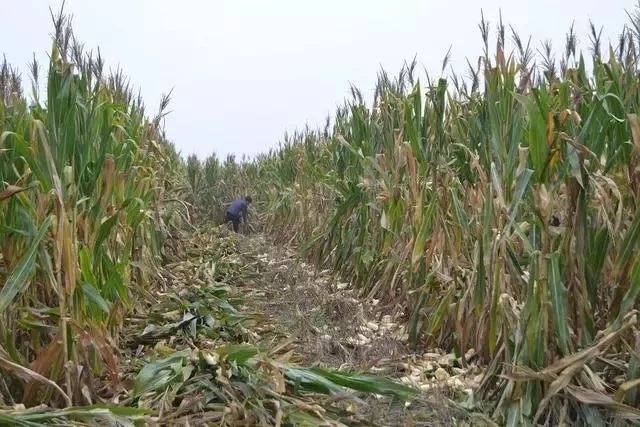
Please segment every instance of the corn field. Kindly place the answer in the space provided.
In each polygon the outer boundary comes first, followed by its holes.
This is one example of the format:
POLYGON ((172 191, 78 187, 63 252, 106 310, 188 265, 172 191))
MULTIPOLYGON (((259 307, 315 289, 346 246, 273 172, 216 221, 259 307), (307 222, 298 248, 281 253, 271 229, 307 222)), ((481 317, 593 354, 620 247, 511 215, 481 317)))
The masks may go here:
POLYGON ((598 28, 591 26, 589 53, 577 51, 577 36, 571 27, 559 60, 548 42, 539 50, 500 23, 493 29, 484 17, 479 27, 485 51, 464 73, 446 77, 447 58, 442 65, 442 77, 418 76, 416 62, 407 64, 395 78, 381 70, 372 104, 366 103, 358 88, 321 130, 308 129, 285 137, 279 148, 246 163, 224 165, 219 173, 237 176, 237 193, 250 192, 258 202, 262 228, 280 242, 296 244, 307 258, 356 285, 364 298, 382 298, 387 309, 403 311, 411 340, 418 345, 448 348, 461 355, 473 349, 489 366, 477 396, 490 404, 493 418, 505 425, 559 424, 596 425, 635 420, 640 416, 640 332, 637 314, 640 285, 640 209, 640 143, 638 55, 640 51, 640 12, 635 11, 621 32, 616 46, 604 46, 598 28))
POLYGON ((613 46, 604 46, 600 31, 592 24, 588 52, 579 52, 577 34, 570 28, 559 59, 548 42, 537 49, 499 21, 494 28, 483 18, 479 26, 484 52, 461 74, 447 75, 448 57, 443 60, 441 76, 419 75, 416 61, 406 64, 395 78, 380 70, 373 101, 368 104, 357 87, 324 127, 286 134, 279 147, 254 159, 180 157, 161 127, 170 96, 163 97, 157 113, 150 116, 122 72, 106 73, 103 57, 84 51, 63 12, 53 16, 54 31, 48 71, 42 76, 35 59, 31 67, 31 93, 26 96, 21 75, 4 60, 0 72, 0 424, 28 426, 82 420, 91 424, 108 413, 111 422, 154 419, 169 423, 189 414, 223 425, 321 424, 353 421, 354 413, 336 404, 347 389, 411 401, 417 391, 382 378, 293 365, 288 342, 265 350, 249 329, 253 320, 237 308, 229 283, 244 285, 262 273, 237 266, 235 238, 225 240, 221 229, 197 228, 192 224, 222 221, 225 204, 239 195, 252 195, 259 229, 281 245, 297 247, 302 257, 354 286, 362 300, 376 302, 379 312, 400 314, 416 353, 432 347, 477 357, 487 369, 473 402, 501 425, 624 425, 640 421, 640 326, 638 318, 640 283, 640 122, 637 111, 640 101, 640 3, 613 46), (179 237, 193 231, 189 248, 179 237), (41 78, 46 79, 46 93, 39 92, 41 78))
POLYGON ((46 79, 46 94, 40 94, 40 64, 31 63, 31 94, 24 95, 21 75, 5 59, 0 70, 0 425, 22 426, 61 425, 253 425, 344 425, 358 421, 362 416, 346 409, 344 392, 380 395, 401 403, 415 399, 416 390, 388 379, 366 374, 300 366, 291 361, 291 342, 264 344, 251 327, 256 327, 253 314, 243 313, 229 283, 244 283, 257 275, 238 263, 236 241, 218 229, 199 228, 197 221, 221 220, 222 204, 234 190, 252 184, 258 169, 229 157, 222 164, 214 155, 203 163, 192 155, 184 161, 167 139, 162 126, 170 96, 163 96, 158 112, 151 117, 122 72, 106 73, 103 57, 87 52, 73 34, 70 18, 61 11, 52 15, 54 31, 46 79))

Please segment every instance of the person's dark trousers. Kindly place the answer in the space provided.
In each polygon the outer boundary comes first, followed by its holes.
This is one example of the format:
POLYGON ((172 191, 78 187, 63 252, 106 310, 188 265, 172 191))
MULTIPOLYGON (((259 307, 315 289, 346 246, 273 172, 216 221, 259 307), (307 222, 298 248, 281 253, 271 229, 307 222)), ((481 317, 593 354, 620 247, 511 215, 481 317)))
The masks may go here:
POLYGON ((231 221, 233 225, 233 231, 237 233, 239 229, 239 226, 240 220, 239 216, 231 214, 230 212, 226 212, 225 221, 227 222, 231 221))

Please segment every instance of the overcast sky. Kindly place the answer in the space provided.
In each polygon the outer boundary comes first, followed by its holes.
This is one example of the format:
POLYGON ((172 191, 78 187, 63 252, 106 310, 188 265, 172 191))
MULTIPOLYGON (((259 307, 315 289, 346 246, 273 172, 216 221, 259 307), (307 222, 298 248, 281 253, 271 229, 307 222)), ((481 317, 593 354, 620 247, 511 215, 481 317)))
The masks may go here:
MULTIPOLYGON (((531 36, 537 49, 541 40, 552 39, 557 52, 562 52, 566 31, 574 20, 581 48, 588 48, 588 19, 604 28, 604 40, 614 40, 627 20, 625 10, 633 11, 637 0, 330 0, 316 1, 292 0, 181 0, 66 0, 66 10, 74 16, 74 31, 89 49, 98 46, 110 67, 122 66, 134 85, 140 88, 148 108, 155 109, 162 93, 175 89, 166 126, 169 137, 183 154, 197 153, 201 158, 214 151, 223 157, 228 153, 252 155, 276 146, 285 131, 322 123, 348 93, 351 82, 359 87, 370 99, 378 70, 383 67, 394 75, 405 61, 417 56, 420 65, 436 75, 447 49, 452 48, 451 63, 455 70, 464 70, 465 57, 476 58, 482 52, 478 26, 482 8, 486 18, 495 25, 501 8, 504 22, 513 26, 523 38, 531 36)), ((50 45, 51 24, 48 7, 59 8, 60 0, 0 0, 0 50, 10 62, 24 70, 33 53, 44 59, 50 45)))

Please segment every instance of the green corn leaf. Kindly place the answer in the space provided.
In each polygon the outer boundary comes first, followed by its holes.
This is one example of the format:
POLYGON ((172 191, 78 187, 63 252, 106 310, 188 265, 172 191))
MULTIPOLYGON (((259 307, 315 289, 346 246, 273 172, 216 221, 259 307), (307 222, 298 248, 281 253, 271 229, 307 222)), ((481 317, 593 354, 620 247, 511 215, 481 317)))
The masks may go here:
POLYGON ((549 291, 557 338, 559 347, 563 354, 569 354, 569 335, 567 323, 568 321, 568 315, 566 294, 566 290, 562 281, 560 270, 560 252, 555 252, 549 255, 549 291))
POLYGON ((190 353, 187 349, 183 351, 176 352, 165 358, 145 365, 140 371, 136 377, 134 383, 134 387, 132 392, 133 396, 138 397, 145 393, 156 390, 165 388, 176 376, 182 374, 181 370, 187 362, 187 358, 190 353))
POLYGON ((47 217, 40 227, 35 237, 31 242, 29 247, 25 253, 9 275, 0 292, 0 313, 4 312, 19 293, 23 292, 28 285, 30 277, 35 271, 38 248, 45 236, 51 223, 51 217, 47 217))
POLYGON ((635 252, 635 248, 640 237, 640 210, 638 210, 633 220, 631 225, 627 231, 623 240, 619 253, 616 265, 619 271, 621 271, 635 252))
POLYGON ((101 310, 107 314, 110 312, 110 304, 103 298, 98 290, 91 284, 86 282, 82 282, 81 287, 82 292, 85 297, 90 301, 97 305, 101 310))
POLYGON ((511 227, 515 219, 517 212, 519 206, 522 201, 524 195, 529 184, 530 180, 533 175, 533 170, 529 169, 525 169, 520 174, 517 179, 516 185, 515 192, 511 205, 508 223, 505 228, 505 234, 511 227))
POLYGON ((0 225, 0 235, 6 235, 15 234, 23 236, 29 236, 29 234, 27 231, 18 229, 8 226, 1 224, 0 225))
POLYGON ((471 222, 469 217, 462 207, 459 199, 456 190, 452 188, 450 192, 452 199, 457 221, 459 225, 463 232, 468 233, 470 229, 469 225, 471 222))
POLYGON ((440 330, 448 312, 449 306, 455 292, 455 286, 451 286, 449 292, 445 296, 440 302, 434 314, 430 318, 430 320, 428 332, 431 337, 440 330))
POLYGON ((640 292, 640 253, 637 253, 630 274, 630 285, 621 302, 619 312, 615 322, 616 325, 620 325, 624 317, 629 310, 633 308, 640 292))
POLYGON ((97 281, 92 269, 93 258, 88 248, 86 247, 82 247, 79 252, 79 260, 80 268, 84 277, 88 282, 94 286, 97 286, 97 281))
POLYGON ((415 239, 412 255, 412 264, 415 266, 423 257, 427 239, 427 237, 432 228, 432 215, 434 214, 436 202, 432 202, 425 211, 423 215, 420 229, 415 239))
POLYGON ((236 364, 242 365, 258 354, 258 349, 252 345, 246 344, 234 344, 232 345, 228 345, 218 350, 221 357, 225 357, 227 361, 238 363, 236 364))
POLYGON ((340 394, 344 392, 344 389, 319 373, 312 370, 281 365, 280 368, 283 372, 286 378, 298 386, 310 391, 326 394, 340 394))
POLYGON ((409 387, 392 381, 386 378, 367 375, 351 374, 324 370, 320 368, 312 368, 311 371, 325 378, 335 384, 354 390, 370 393, 389 396, 408 401, 418 392, 409 387))
POLYGON ((108 236, 113 228, 116 224, 119 216, 118 213, 116 213, 101 223, 98 231, 95 244, 95 248, 98 248, 108 236))

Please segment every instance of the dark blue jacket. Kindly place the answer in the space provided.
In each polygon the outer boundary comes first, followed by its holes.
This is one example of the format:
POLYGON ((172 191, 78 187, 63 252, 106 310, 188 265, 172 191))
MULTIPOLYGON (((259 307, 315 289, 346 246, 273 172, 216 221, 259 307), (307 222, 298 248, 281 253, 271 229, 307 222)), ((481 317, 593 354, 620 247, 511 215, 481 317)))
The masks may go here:
POLYGON ((248 204, 244 198, 238 198, 231 203, 227 210, 228 214, 238 217, 242 216, 243 221, 246 222, 248 204))

